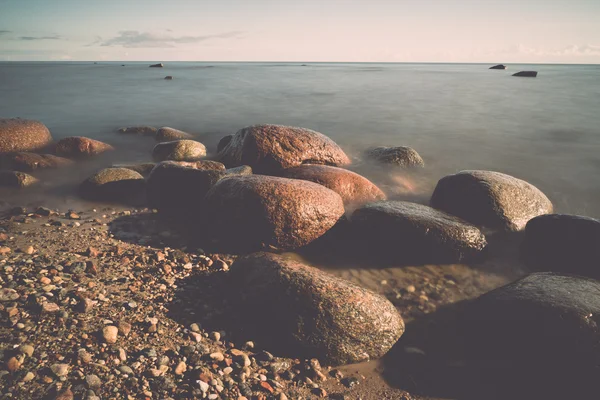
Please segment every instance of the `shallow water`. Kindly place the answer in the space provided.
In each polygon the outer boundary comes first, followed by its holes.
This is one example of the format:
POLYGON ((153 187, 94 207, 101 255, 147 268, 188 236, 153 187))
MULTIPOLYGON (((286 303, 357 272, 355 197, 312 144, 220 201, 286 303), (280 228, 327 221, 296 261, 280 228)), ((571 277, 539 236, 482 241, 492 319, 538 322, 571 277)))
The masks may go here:
MULTIPOLYGON (((164 68, 148 68, 149 63, 91 63, 0 63, 0 117, 19 117, 37 119, 47 124, 55 138, 77 135, 87 136, 111 143, 119 148, 115 153, 72 169, 42 173, 45 183, 40 188, 17 194, 3 190, 0 195, 6 201, 62 203, 78 182, 98 168, 117 162, 149 161, 153 140, 147 137, 122 135, 115 132, 117 127, 135 125, 171 126, 194 133, 212 151, 221 137, 245 126, 258 123, 273 123, 302 126, 323 132, 339 143, 355 161, 355 169, 377 182, 392 196, 426 202, 439 177, 464 169, 488 169, 508 173, 527 180, 540 187, 553 201, 558 211, 600 217, 600 155, 600 66, 532 65, 509 65, 509 70, 488 70, 488 65, 468 64, 362 64, 236 63, 166 63, 164 68), (372 145, 407 145, 416 148, 427 162, 427 168, 415 176, 373 167, 360 162, 362 150, 372 145), (536 69, 540 72, 536 79, 510 77, 515 71, 536 69), (163 80, 166 75, 175 76, 173 81, 163 80)), ((72 193, 70 202, 78 201, 72 193)))

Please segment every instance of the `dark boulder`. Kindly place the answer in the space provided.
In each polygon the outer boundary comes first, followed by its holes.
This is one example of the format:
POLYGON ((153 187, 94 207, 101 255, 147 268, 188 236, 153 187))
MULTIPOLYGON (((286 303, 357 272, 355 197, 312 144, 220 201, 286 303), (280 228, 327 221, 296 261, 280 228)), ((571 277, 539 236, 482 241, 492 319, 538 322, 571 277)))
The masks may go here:
POLYGON ((145 189, 146 185, 142 175, 130 169, 124 168, 104 168, 84 181, 80 186, 79 190, 82 197, 89 200, 99 201, 120 202, 136 205, 144 204, 145 200, 145 189))
POLYGON ((424 162, 423 160, 416 150, 409 147, 400 146, 394 147, 382 147, 369 148, 366 153, 368 157, 382 164, 389 164, 404 167, 424 167, 424 162))
POLYGON ((335 365, 360 362, 381 357, 391 348, 404 332, 404 322, 393 304, 384 297, 320 270, 277 255, 266 253, 256 253, 237 260, 231 267, 231 278, 236 289, 241 295, 239 305, 247 324, 270 350, 296 358, 317 358, 326 364, 335 365))
POLYGON ((146 136, 154 136, 157 132, 157 128, 149 126, 134 126, 132 127, 126 127, 118 129, 119 134, 120 133, 133 134, 140 134, 146 136))
POLYGON ((0 167, 3 169, 9 169, 17 171, 28 172, 34 171, 40 169, 52 169, 70 165, 73 163, 71 160, 53 155, 49 154, 42 154, 23 152, 13 153, 0 157, 0 167))
POLYGON ((476 225, 507 231, 519 231, 524 229, 527 222, 531 219, 539 215, 551 213, 553 209, 552 203, 538 188, 522 180, 502 173, 489 171, 462 171, 457 174, 446 176, 438 182, 431 199, 431 205, 434 207, 464 219, 476 225))
POLYGON ((98 155, 104 152, 114 150, 114 147, 108 144, 99 141, 84 137, 68 137, 59 141, 55 146, 55 151, 57 155, 64 157, 77 159, 90 157, 98 155))
POLYGON ((163 63, 157 63, 159 64, 154 64, 149 66, 149 67, 160 68, 164 67, 163 63))
POLYGON ((537 77, 538 73, 537 71, 521 71, 512 75, 512 76, 519 77, 537 77))
POLYGON ((17 118, 9 119, 0 118, 0 154, 5 153, 38 151, 43 149, 49 145, 52 141, 52 137, 47 127, 40 122, 36 121, 17 118))
POLYGON ((493 66, 488 69, 500 70, 504 70, 508 68, 506 66, 502 64, 498 64, 498 65, 493 66))
POLYGON ((224 137, 218 142, 217 148, 217 152, 221 152, 227 145, 232 140, 233 136, 234 135, 228 135, 224 137))
POLYGON ((478 228, 456 217, 424 205, 413 203, 397 201, 385 201, 365 205, 354 212, 350 218, 352 234, 359 239, 362 247, 375 257, 388 261, 397 262, 405 264, 413 263, 417 264, 434 263, 453 263, 466 261, 474 258, 481 254, 487 244, 486 238, 478 228))
POLYGON ((34 184, 38 183, 38 179, 30 175, 23 172, 13 171, 0 171, 0 186, 6 187, 17 188, 22 188, 30 186, 34 184))
POLYGON ((355 206, 375 201, 386 199, 386 195, 374 184, 363 176, 348 170, 342 168, 319 165, 307 165, 309 164, 286 169, 281 173, 282 177, 293 179, 298 179, 310 181, 320 184, 332 190, 341 196, 346 206, 355 206))
POLYGON ((592 218, 573 215, 548 214, 531 219, 527 224, 525 230, 525 240, 522 248, 525 258, 529 264, 540 270, 570 273, 592 277, 600 279, 600 221, 592 218))
POLYGON ((173 76, 167 76, 163 79, 168 80, 173 80, 173 76))
POLYGON ((160 142, 171 141, 186 139, 193 139, 193 135, 190 134, 183 131, 168 127, 162 127, 156 132, 155 139, 160 142))
POLYGON ((213 236, 221 246, 234 251, 246 251, 264 248, 295 249, 304 246, 326 233, 340 218, 344 213, 343 201, 339 195, 323 186, 312 182, 260 175, 226 177, 218 182, 206 195, 206 209, 213 236))
POLYGON ((206 155, 206 148, 202 143, 191 140, 176 140, 174 141, 160 143, 155 146, 152 154, 154 161, 168 161, 166 160, 175 161, 197 161, 206 155))
POLYGON ((277 125, 256 125, 239 130, 224 146, 220 144, 221 149, 218 154, 218 159, 228 167, 234 167, 242 165, 249 165, 257 173, 273 173, 283 169, 298 166, 304 164, 317 164, 337 166, 342 166, 350 163, 350 159, 337 144, 325 135, 308 129, 277 125))

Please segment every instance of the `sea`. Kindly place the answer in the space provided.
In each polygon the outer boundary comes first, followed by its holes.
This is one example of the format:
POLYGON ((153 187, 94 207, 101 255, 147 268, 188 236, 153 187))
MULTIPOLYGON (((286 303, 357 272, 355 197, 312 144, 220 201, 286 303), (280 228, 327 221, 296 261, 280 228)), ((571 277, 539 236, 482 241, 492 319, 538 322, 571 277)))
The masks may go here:
POLYGON ((337 142, 353 160, 352 168, 379 184, 390 197, 427 203, 438 179, 461 170, 479 169, 503 172, 525 180, 539 187, 553 202, 557 212, 600 217, 600 65, 532 65, 508 64, 508 70, 489 70, 490 64, 336 63, 268 63, 164 62, 164 68, 149 68, 150 62, 1 62, 0 67, 0 118, 18 117, 38 120, 47 125, 55 139, 71 136, 86 136, 113 144, 118 149, 111 154, 64 169, 37 173, 43 182, 35 189, 18 191, 2 189, 0 199, 4 204, 43 204, 59 207, 78 205, 76 185, 96 170, 110 165, 151 161, 152 137, 118 134, 117 128, 137 125, 168 126, 192 133, 214 154, 219 139, 246 126, 266 123, 299 126, 322 132, 337 142), (418 172, 372 165, 364 157, 365 150, 373 146, 411 146, 425 159, 426 167, 418 172), (537 78, 519 78, 511 75, 522 70, 539 71, 537 78))

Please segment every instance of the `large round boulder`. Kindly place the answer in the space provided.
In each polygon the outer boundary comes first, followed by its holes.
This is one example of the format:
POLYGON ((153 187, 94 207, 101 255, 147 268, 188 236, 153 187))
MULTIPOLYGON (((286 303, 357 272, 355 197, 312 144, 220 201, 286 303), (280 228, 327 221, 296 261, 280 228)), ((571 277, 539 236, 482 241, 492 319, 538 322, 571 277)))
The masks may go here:
POLYGON ((354 237, 360 240, 361 245, 375 258, 407 264, 412 263, 420 264, 431 263, 451 263, 460 262, 472 259, 481 254, 487 244, 486 238, 478 228, 456 217, 424 205, 399 201, 384 201, 365 205, 354 212, 351 217, 351 229, 354 237))
POLYGON ((0 154, 5 153, 19 152, 38 151, 48 146, 52 141, 52 137, 48 129, 45 125, 38 121, 16 118, 10 119, 0 118, 0 154))
POLYGON ((494 229, 509 231, 522 231, 529 220, 539 215, 551 213, 553 209, 551 201, 537 188, 529 183, 509 175, 497 172, 473 170, 474 171, 462 171, 456 174, 444 177, 438 182, 431 199, 431 206, 460 217, 474 224, 494 229))
POLYGON ((220 150, 218 154, 218 159, 228 167, 234 167, 242 165, 249 165, 256 173, 263 174, 273 173, 283 169, 298 166, 304 164, 319 164, 335 166, 341 166, 349 164, 350 160, 340 147, 333 140, 318 132, 303 128, 275 125, 256 125, 241 129, 228 140, 224 138, 219 145, 220 150))
POLYGON ((79 187, 81 196, 87 199, 98 201, 121 202, 138 205, 145 203, 145 180, 141 174, 128 168, 104 168, 84 181, 79 187))
POLYGON ((424 167, 424 162, 418 152, 412 148, 403 146, 393 147, 388 147, 382 146, 380 147, 376 147, 369 149, 366 153, 368 157, 380 163, 394 165, 404 167, 424 167))
POLYGON ((339 195, 323 186, 312 182, 260 175, 228 177, 219 181, 206 195, 206 210, 213 237, 223 246, 235 251, 240 250, 246 251, 263 248, 273 248, 285 250, 299 248, 315 240, 333 227, 344 213, 343 201, 339 195))
POLYGON ((364 177, 356 173, 342 168, 320 165, 310 165, 308 164, 283 170, 280 176, 292 179, 298 179, 310 181, 320 184, 332 190, 341 196, 346 206, 362 204, 386 199, 386 195, 374 184, 364 177))
POLYGON ((293 260, 269 253, 256 253, 237 260, 231 267, 231 277, 235 288, 240 294, 241 313, 262 343, 272 346, 269 350, 296 358, 316 358, 330 365, 337 365, 360 362, 381 357, 391 348, 404 332, 404 322, 393 304, 384 297, 354 284, 293 260))
POLYGON ((155 139, 161 142, 172 141, 186 139, 193 139, 193 135, 190 134, 183 131, 168 127, 162 127, 156 132, 155 139))
POLYGON ((474 367, 480 371, 484 380, 489 380, 499 389, 512 394, 516 388, 520 398, 587 398, 596 398, 600 388, 600 382, 597 378, 600 354, 600 283, 596 280, 552 273, 536 273, 483 295, 462 312, 465 344, 474 367))
POLYGON ((571 273, 600 279, 600 221, 593 218, 574 215, 548 214, 533 218, 527 224, 525 230, 525 240, 522 248, 526 261, 538 270, 571 273))
POLYGON ((22 188, 30 186, 34 184, 38 183, 38 179, 28 174, 23 172, 13 171, 0 171, 0 186, 8 187, 13 188, 22 188))
POLYGON ((4 169, 8 169, 25 172, 29 172, 41 169, 52 169, 70 165, 74 162, 65 158, 49 154, 41 154, 25 152, 21 152, 17 153, 12 153, 0 157, 0 167, 4 169))
POLYGON ((55 151, 57 155, 64 157, 77 159, 95 156, 105 152, 114 150, 114 147, 106 143, 85 137, 66 137, 55 144, 55 151))
POLYGON ((159 143, 154 147, 152 156, 156 162, 169 160, 174 161, 195 161, 199 160, 206 155, 206 148, 202 143, 191 140, 178 140, 174 141, 159 143))

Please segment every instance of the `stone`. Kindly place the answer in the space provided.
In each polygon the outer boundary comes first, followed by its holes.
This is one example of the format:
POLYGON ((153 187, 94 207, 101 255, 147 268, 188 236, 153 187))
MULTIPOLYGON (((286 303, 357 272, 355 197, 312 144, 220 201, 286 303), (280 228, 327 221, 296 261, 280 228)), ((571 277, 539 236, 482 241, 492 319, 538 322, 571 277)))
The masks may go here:
POLYGON ((46 313, 56 313, 60 311, 60 307, 55 303, 51 302, 44 302, 42 305, 42 311, 46 313))
POLYGON ((103 327, 102 332, 102 336, 105 342, 111 344, 113 344, 117 342, 118 334, 118 328, 112 325, 108 325, 103 327))
POLYGON ((537 270, 562 272, 575 274, 600 279, 600 220, 582 216, 558 214, 548 214, 532 218, 527 224, 525 230, 525 239, 521 249, 526 261, 537 270))
POLYGON ((89 374, 91 375, 86 375, 85 380, 87 387, 91 389, 98 389, 102 386, 102 382, 100 378, 96 375, 94 374, 89 374))
POLYGON ((539 215, 551 213, 553 209, 552 203, 539 189, 527 182, 503 173, 489 171, 471 170, 444 177, 438 182, 431 199, 431 205, 436 208, 459 217, 476 225, 504 231, 522 231, 529 220, 539 215))
POLYGON ((183 375, 187 369, 187 367, 186 363, 182 361, 178 363, 174 370, 175 375, 183 375))
POLYGON ((105 152, 114 150, 114 147, 108 144, 99 141, 84 137, 66 137, 55 144, 55 151, 57 155, 64 157, 77 159, 86 158, 98 155, 105 152))
POLYGON ((41 169, 53 169, 66 166, 73 164, 73 161, 65 158, 49 154, 40 154, 25 152, 19 152, 6 155, 0 157, 0 168, 5 169, 23 172, 30 172, 41 169))
POLYGON ((13 188, 24 188, 38 183, 40 181, 38 179, 28 174, 23 172, 13 171, 0 171, 0 186, 8 187, 13 188))
POLYGON ((381 357, 391 348, 404 332, 404 322, 393 304, 384 297, 337 277, 328 274, 320 270, 282 256, 268 253, 256 253, 239 259, 231 266, 231 277, 232 287, 239 292, 240 320, 247 322, 253 336, 261 339, 261 343, 268 344, 274 350, 295 358, 316 358, 328 364, 335 365, 360 362, 381 357))
POLYGON ((334 226, 344 213, 343 201, 338 194, 325 187, 312 182, 258 175, 227 177, 219 181, 208 191, 205 201, 206 218, 211 229, 211 237, 221 245, 231 249, 240 249, 249 250, 265 248, 273 248, 289 250, 304 246, 321 236, 334 226))
POLYGON ((219 152, 224 149, 226 145, 230 142, 233 137, 233 135, 228 135, 224 137, 218 142, 217 148, 217 152, 219 152))
POLYGON ((403 167, 424 167, 424 161, 415 149, 403 146, 391 147, 380 146, 382 147, 375 147, 367 150, 366 155, 370 158, 380 163, 385 164, 395 165, 403 167))
POLYGON ((537 77, 538 72, 536 71, 521 71, 512 75, 512 76, 519 77, 537 77))
POLYGON ((306 164, 318 164, 336 166, 342 166, 350 164, 350 160, 344 152, 333 140, 318 132, 303 128, 275 125, 256 125, 240 129, 230 140, 222 139, 223 143, 218 146, 222 148, 218 154, 218 160, 224 163, 229 168, 248 164, 257 174, 269 174, 288 168, 306 164))
POLYGON ((342 168, 322 165, 311 165, 307 164, 282 170, 281 176, 286 178, 306 180, 320 184, 332 190, 340 195, 346 207, 351 206, 356 206, 380 200, 385 200, 386 196, 376 185, 364 177, 356 173, 342 168))
POLYGON ((12 250, 8 247, 0 247, 0 255, 2 255, 9 254, 12 250))
POLYGON ((153 150, 152 155, 153 159, 157 162, 170 160, 173 161, 197 161, 206 156, 206 148, 202 143, 192 140, 174 140, 176 141, 163 142, 156 145, 153 150))
POLYGON ((150 174, 152 170, 156 165, 156 163, 142 163, 140 164, 116 164, 111 166, 111 168, 124 168, 132 170, 138 173, 144 177, 146 177, 150 174))
POLYGON ((50 366, 50 369, 55 376, 60 377, 66 376, 69 373, 70 367, 68 364, 64 364, 58 363, 50 366))
POLYGON ((489 68, 489 69, 500 70, 504 70, 508 68, 506 66, 502 64, 497 64, 499 65, 495 65, 489 68))
POLYGON ((148 67, 158 68, 162 68, 164 67, 163 63, 159 63, 157 64, 153 64, 148 67))
POLYGON ((4 288, 0 289, 0 302, 4 302, 17 300, 20 296, 17 291, 11 288, 4 288))
POLYGON ((6 366, 9 372, 14 372, 20 369, 22 362, 19 358, 15 357, 10 357, 6 362, 6 366))
POLYGON ((56 400, 72 400, 74 399, 74 395, 70 388, 66 388, 58 393, 55 399, 56 400))
POLYGON ((246 165, 241 166, 227 169, 226 170, 226 175, 231 176, 235 175, 242 176, 252 175, 254 173, 253 172, 252 168, 246 165))
POLYGON ((28 344, 24 344, 19 347, 19 351, 24 354, 28 356, 28 357, 32 357, 32 356, 34 352, 34 348, 32 345, 28 344))
POLYGON ((157 133, 158 129, 154 127, 148 126, 133 126, 131 127, 126 127, 118 129, 119 134, 120 133, 133 134, 141 134, 145 136, 153 136, 157 133))
POLYGON ((106 168, 99 171, 84 181, 79 188, 79 192, 82 197, 90 200, 122 202, 135 205, 145 203, 146 182, 141 174, 128 168, 106 168))
POLYGON ((121 320, 118 324, 118 329, 123 335, 127 337, 129 334, 132 328, 131 324, 125 321, 121 320))
POLYGON ((160 142, 165 142, 186 139, 193 139, 193 135, 183 131, 168 127, 162 127, 156 132, 155 139, 160 142))
POLYGON ((163 79, 168 80, 173 80, 173 76, 165 76, 165 78, 163 79))
POLYGON ((38 121, 15 118, 10 119, 0 118, 0 154, 19 152, 25 152, 38 151, 42 150, 52 142, 52 137, 48 129, 45 125, 38 121))

